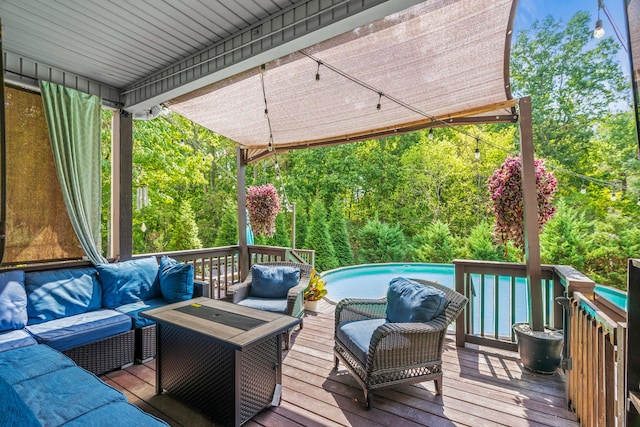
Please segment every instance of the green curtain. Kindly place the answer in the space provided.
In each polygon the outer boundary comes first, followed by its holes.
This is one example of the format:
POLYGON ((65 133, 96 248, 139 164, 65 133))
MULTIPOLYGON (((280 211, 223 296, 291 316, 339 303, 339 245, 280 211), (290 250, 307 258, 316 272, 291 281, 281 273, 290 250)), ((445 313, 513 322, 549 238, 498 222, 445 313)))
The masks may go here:
POLYGON ((56 168, 67 210, 72 224, 79 240, 88 258, 95 264, 108 263, 101 253, 100 217, 101 210, 101 98, 48 82, 41 81, 40 85, 45 114, 56 168))

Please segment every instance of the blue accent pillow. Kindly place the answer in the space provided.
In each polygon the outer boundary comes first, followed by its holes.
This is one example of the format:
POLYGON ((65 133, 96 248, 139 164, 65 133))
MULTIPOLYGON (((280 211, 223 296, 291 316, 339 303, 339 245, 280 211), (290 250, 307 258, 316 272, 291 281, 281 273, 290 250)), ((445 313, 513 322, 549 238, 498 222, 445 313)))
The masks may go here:
POLYGON ((249 293, 251 297, 266 298, 286 298, 289 289, 297 285, 300 280, 300 269, 295 267, 285 266, 269 266, 256 264, 252 266, 252 280, 249 293))
POLYGON ((34 324, 101 309, 102 291, 98 282, 96 269, 92 267, 84 267, 82 268, 72 268, 56 269, 33 272, 26 272, 25 277, 25 287, 27 292, 29 324, 34 324))
POLYGON ((106 308, 114 308, 124 304, 128 304, 162 296, 158 276, 158 264, 155 257, 153 256, 147 258, 132 260, 110 264, 102 264, 96 265, 99 275, 98 277, 103 291, 102 305, 106 308))
POLYGON ((0 331, 4 331, 23 328, 27 323, 28 318, 27 311, 27 297, 24 285, 24 272, 19 270, 0 273, 0 331))
POLYGON ((159 278, 162 297, 167 302, 172 303, 187 300, 192 298, 194 289, 194 270, 193 265, 179 262, 165 255, 160 259, 159 278))
POLYGON ((446 296, 442 291, 433 287, 424 285, 402 277, 396 277, 391 280, 387 293, 387 305, 386 316, 388 321, 396 323, 415 322, 427 322, 438 316, 444 311, 446 304, 446 296))

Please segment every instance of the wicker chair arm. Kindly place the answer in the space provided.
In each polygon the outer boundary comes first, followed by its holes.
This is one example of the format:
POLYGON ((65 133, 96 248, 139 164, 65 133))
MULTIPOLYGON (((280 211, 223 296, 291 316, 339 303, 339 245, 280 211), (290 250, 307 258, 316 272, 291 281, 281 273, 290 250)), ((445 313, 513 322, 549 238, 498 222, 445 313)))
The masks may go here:
POLYGON ((340 301, 337 305, 335 311, 335 324, 336 328, 339 323, 347 321, 368 319, 377 318, 386 318, 386 307, 387 305, 386 298, 378 299, 347 298, 340 301))
POLYGON ((447 325, 442 322, 432 322, 425 323, 386 323, 378 327, 372 337, 367 356, 367 366, 376 369, 385 369, 409 366, 427 361, 440 362, 442 353, 447 325))
POLYGON ((299 284, 289 289, 287 296, 287 311, 289 315, 295 316, 303 310, 304 300, 304 292, 309 282, 309 278, 302 277, 299 284))
POLYGON ((211 298, 209 294, 209 283, 205 281, 198 280, 194 280, 194 288, 192 296, 193 298, 205 296, 211 298))
POLYGON ((237 303, 245 299, 249 296, 249 292, 251 283, 251 278, 249 275, 244 282, 233 285, 228 287, 226 293, 227 297, 225 298, 234 303, 237 303))

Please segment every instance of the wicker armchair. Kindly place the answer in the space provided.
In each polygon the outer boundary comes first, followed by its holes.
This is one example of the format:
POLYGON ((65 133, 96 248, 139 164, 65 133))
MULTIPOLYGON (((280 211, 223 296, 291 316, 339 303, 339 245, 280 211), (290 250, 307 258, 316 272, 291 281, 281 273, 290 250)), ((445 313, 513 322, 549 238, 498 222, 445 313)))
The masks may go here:
MULTIPOLYGON (((302 319, 304 314, 304 303, 303 294, 308 284, 313 266, 309 264, 304 264, 280 261, 281 262, 261 262, 260 265, 275 266, 285 266, 296 267, 300 269, 300 282, 288 291, 287 298, 287 306, 285 314, 302 319)), ((230 286, 227 290, 227 300, 237 304, 241 301, 249 298, 252 279, 250 271, 247 278, 241 283, 230 286)), ((290 331, 287 331, 284 336, 285 348, 288 349, 290 344, 290 331)), ((300 330, 303 326, 301 319, 300 330)))
POLYGON ((442 285, 422 280, 412 279, 424 285, 429 285, 441 290, 445 293, 447 304, 445 310, 441 315, 426 323, 395 323, 385 322, 387 299, 345 299, 339 302, 335 311, 335 342, 334 353, 336 370, 341 360, 363 389, 367 410, 371 407, 373 390, 406 382, 420 382, 434 379, 437 395, 442 394, 442 354, 447 327, 458 317, 468 300, 465 296, 442 285), (370 320, 370 327, 375 329, 371 338, 365 361, 354 354, 353 343, 342 342, 338 335, 339 324, 358 320, 370 320))

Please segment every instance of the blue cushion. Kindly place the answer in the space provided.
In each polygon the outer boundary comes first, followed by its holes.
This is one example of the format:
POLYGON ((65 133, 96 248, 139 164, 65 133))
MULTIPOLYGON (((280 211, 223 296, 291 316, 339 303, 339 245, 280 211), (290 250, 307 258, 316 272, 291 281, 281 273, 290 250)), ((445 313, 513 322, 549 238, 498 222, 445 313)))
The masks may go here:
POLYGON ((369 319, 365 320, 360 320, 339 323, 336 335, 339 340, 365 365, 370 343, 373 334, 377 328, 387 321, 384 319, 369 319))
POLYGON ((76 418, 94 409, 116 401, 126 401, 124 394, 109 386, 92 374, 76 365, 45 374, 40 376, 31 378, 13 385, 14 389, 42 425, 58 426, 76 418))
POLYGON ((252 297, 248 297, 238 303, 240 305, 261 310, 274 312, 281 313, 287 313, 287 299, 260 298, 252 297))
POLYGON ((30 378, 37 377, 67 367, 77 366, 72 360, 63 354, 45 345, 36 345, 32 346, 23 347, 0 353, 0 377, 10 384, 15 384, 26 380, 30 378))
POLYGON ((19 270, 0 273, 0 331, 5 331, 13 329, 21 329, 26 325, 27 319, 27 298, 24 283, 24 272, 19 270))
POLYGON ((162 297, 169 303, 173 303, 191 299, 193 295, 194 287, 194 270, 193 265, 181 263, 165 255, 160 259, 159 275, 159 279, 162 297))
POLYGON ((13 330, 7 331, 0 333, 0 352, 1 352, 25 346, 37 344, 36 340, 28 333, 23 329, 13 330))
POLYGON ((41 425, 30 409, 11 385, 1 378, 0 379, 0 425, 10 427, 40 427, 41 425))
POLYGON ((161 296, 160 287, 158 279, 158 265, 155 257, 152 256, 147 258, 132 260, 110 264, 100 264, 95 266, 99 274, 98 278, 102 288, 103 294, 102 305, 106 308, 114 308, 122 305, 144 300, 151 299, 161 296))
POLYGON ((97 280, 97 271, 91 267, 85 268, 71 268, 25 273, 25 286, 27 291, 29 324, 34 324, 94 310, 101 308, 101 290, 97 280))
POLYGON ((66 427, 106 426, 117 425, 116 420, 120 420, 123 425, 151 427, 156 426, 169 426, 165 422, 151 415, 144 412, 134 405, 124 402, 118 401, 96 408, 85 414, 63 425, 66 427))
POLYGON ((388 322, 427 322, 438 316, 443 312, 446 305, 446 297, 444 293, 438 289, 430 286, 426 286, 406 278, 398 277, 391 280, 387 295, 387 305, 386 314, 388 322))
POLYGON ((300 280, 300 269, 295 267, 283 266, 269 266, 256 264, 252 266, 252 275, 249 293, 251 297, 268 298, 286 298, 289 289, 297 285, 300 280))
POLYGON ((168 304, 163 298, 157 298, 149 300, 137 302, 120 306, 116 308, 117 311, 125 314, 131 317, 133 321, 133 328, 135 329, 155 324, 155 322, 150 319, 139 316, 140 312, 164 306, 168 304))
POLYGON ((132 318, 114 310, 103 309, 54 320, 39 324, 29 325, 26 328, 35 338, 40 343, 46 344, 57 350, 62 351, 82 345, 100 340, 131 330, 132 318))

